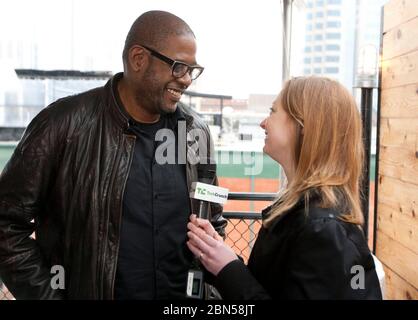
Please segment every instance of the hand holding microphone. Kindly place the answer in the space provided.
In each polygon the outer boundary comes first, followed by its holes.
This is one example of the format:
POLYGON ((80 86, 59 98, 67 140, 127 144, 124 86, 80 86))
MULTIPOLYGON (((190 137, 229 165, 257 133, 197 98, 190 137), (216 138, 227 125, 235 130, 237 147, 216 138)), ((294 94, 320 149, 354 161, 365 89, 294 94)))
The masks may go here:
POLYGON ((190 221, 188 224, 189 233, 188 231, 189 240, 187 245, 194 255, 198 257, 205 268, 210 272, 216 276, 225 266, 234 260, 237 260, 238 258, 234 251, 229 246, 224 243, 222 238, 217 233, 211 224, 208 220, 197 218, 195 215, 191 215, 190 221))
MULTIPOLYGON (((199 204, 197 215, 200 220, 193 219, 197 223, 202 222, 200 226, 207 228, 200 231, 204 233, 204 230, 211 232, 212 240, 218 242, 222 243, 222 238, 217 233, 210 222, 210 203, 224 204, 227 200, 228 196, 228 189, 219 187, 214 185, 216 173, 216 164, 210 163, 210 161, 205 161, 197 165, 198 181, 192 183, 190 193, 190 198, 198 200, 199 204)), ((196 269, 190 269, 188 275, 186 293, 187 297, 201 299, 203 296, 203 288, 204 284, 203 273, 198 266, 196 269)), ((187 244, 189 248, 206 268, 204 260, 204 251, 198 250, 190 240, 187 244)), ((188 233, 190 237, 192 233, 188 233)), ((213 270, 206 269, 211 272, 213 270)), ((198 232, 198 226, 196 230, 198 232)))
POLYGON ((215 203, 222 204, 226 203, 228 196, 228 189, 219 187, 215 185, 214 186, 216 174, 216 164, 210 163, 210 159, 206 158, 203 162, 199 163, 197 166, 198 181, 192 183, 190 193, 190 197, 199 201, 199 208, 197 214, 198 217, 204 219, 210 219, 210 203, 215 203))

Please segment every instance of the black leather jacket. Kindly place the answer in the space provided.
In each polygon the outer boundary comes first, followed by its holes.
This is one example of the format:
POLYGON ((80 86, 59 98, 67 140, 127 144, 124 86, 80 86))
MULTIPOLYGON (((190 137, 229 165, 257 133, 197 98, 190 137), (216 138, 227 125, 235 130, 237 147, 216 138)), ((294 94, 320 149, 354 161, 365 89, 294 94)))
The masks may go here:
MULTIPOLYGON (((13 155, 0 176, 0 276, 16 299, 112 299, 119 245, 123 192, 130 168, 136 136, 128 133, 129 124, 116 101, 114 91, 119 74, 109 80, 105 86, 77 95, 58 100, 39 113, 27 128, 13 155), (52 265, 63 265, 65 272, 65 290, 55 290, 51 288, 51 269, 52 265), (35 232, 36 240, 30 237, 35 232)), ((210 138, 208 127, 189 110, 179 105, 186 119, 186 132, 198 128, 205 130, 209 142, 210 138)), ((222 218, 222 206, 211 205, 212 222, 221 235, 227 222, 222 218)), ((197 180, 197 167, 188 161, 186 165, 188 185, 197 180)), ((190 140, 188 134, 187 149, 188 157, 195 156, 195 139, 190 140)), ((196 209, 196 204, 191 199, 191 207, 196 209)))

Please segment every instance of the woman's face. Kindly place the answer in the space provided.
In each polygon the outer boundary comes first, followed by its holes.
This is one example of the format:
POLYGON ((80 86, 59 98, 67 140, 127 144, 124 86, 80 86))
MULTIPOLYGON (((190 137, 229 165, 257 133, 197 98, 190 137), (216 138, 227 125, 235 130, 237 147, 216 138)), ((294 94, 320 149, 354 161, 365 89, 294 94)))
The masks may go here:
POLYGON ((261 122, 260 126, 265 130, 266 137, 265 138, 265 144, 263 150, 268 155, 283 166, 294 166, 294 157, 296 138, 296 122, 283 108, 280 102, 279 96, 274 102, 269 116, 261 122))

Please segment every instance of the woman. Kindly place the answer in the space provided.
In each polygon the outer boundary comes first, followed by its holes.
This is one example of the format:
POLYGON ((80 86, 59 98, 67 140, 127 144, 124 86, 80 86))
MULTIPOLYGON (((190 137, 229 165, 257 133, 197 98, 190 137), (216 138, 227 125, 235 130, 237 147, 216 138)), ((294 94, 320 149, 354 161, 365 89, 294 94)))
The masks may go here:
POLYGON ((360 204, 359 185, 362 171, 363 151, 360 116, 353 98, 347 90, 333 80, 317 77, 299 77, 288 81, 273 104, 270 115, 260 124, 266 134, 264 152, 280 164, 284 170, 288 181, 287 186, 274 204, 262 212, 263 224, 246 267, 216 233, 208 221, 197 219, 193 214, 188 225, 188 247, 200 260, 204 267, 215 276, 215 285, 224 299, 381 299, 381 292, 373 260, 360 226, 363 222, 360 204))

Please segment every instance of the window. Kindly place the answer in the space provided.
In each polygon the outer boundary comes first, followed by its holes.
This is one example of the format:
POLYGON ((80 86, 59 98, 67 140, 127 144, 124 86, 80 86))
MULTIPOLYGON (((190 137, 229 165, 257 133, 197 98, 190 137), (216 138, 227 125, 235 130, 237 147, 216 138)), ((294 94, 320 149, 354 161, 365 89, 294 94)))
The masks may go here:
POLYGON ((323 6, 324 5, 324 1, 322 0, 317 0, 316 2, 316 6, 323 6))
POLYGON ((306 26, 306 30, 309 31, 313 30, 312 29, 312 24, 307 24, 306 26))
POLYGON ((314 68, 314 74, 321 74, 321 68, 314 68))
POLYGON ((311 58, 304 58, 304 63, 306 64, 310 64, 311 62, 311 58))
POLYGON ((316 23, 315 26, 316 29, 322 29, 323 27, 323 23, 316 23))
POLYGON ((307 15, 307 19, 310 20, 312 20, 313 16, 312 13, 308 13, 307 15))
POLYGON ((340 60, 338 56, 326 56, 325 61, 328 62, 339 62, 339 60, 340 60))
POLYGON ((311 69, 309 68, 305 68, 304 70, 304 74, 307 75, 311 74, 311 69))
POLYGON ((326 35, 326 39, 341 39, 341 34, 339 33, 327 33, 326 35))
POLYGON ((337 28, 341 27, 341 22, 339 21, 328 21, 327 23, 327 27, 330 28, 337 28))
POLYGON ((315 52, 322 51, 322 46, 320 45, 316 45, 315 44, 314 49, 315 52))
POLYGON ((305 48, 304 52, 307 53, 311 52, 312 51, 310 46, 309 46, 305 47, 305 48))
POLYGON ((324 13, 321 11, 317 11, 319 12, 316 12, 315 16, 319 18, 324 17, 324 13))
POLYGON ((328 10, 327 13, 328 17, 329 16, 339 17, 340 15, 340 11, 338 10, 328 10))
POLYGON ((335 74, 339 72, 339 68, 337 67, 329 67, 325 68, 325 73, 331 74, 335 74))
POLYGON ((341 0, 328 0, 327 3, 330 4, 341 4, 341 0))
POLYGON ((317 40, 323 40, 323 35, 322 34, 318 34, 316 35, 315 35, 314 39, 317 40))
POLYGON ((326 50, 329 51, 338 51, 340 50, 340 46, 338 45, 332 44, 328 44, 330 45, 326 45, 326 50))
POLYGON ((307 40, 305 41, 311 41, 312 39, 312 35, 306 35, 305 39, 307 40))
POLYGON ((322 61, 322 57, 314 57, 314 62, 317 63, 321 63, 322 61))

